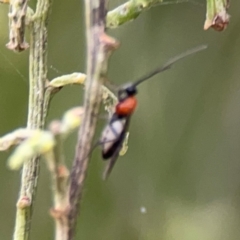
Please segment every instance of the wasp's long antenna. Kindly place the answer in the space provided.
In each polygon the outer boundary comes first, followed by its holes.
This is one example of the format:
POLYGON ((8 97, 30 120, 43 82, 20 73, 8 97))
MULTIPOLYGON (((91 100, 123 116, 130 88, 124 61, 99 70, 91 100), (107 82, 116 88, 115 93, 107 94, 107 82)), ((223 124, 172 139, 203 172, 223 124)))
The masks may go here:
POLYGON ((201 51, 207 48, 207 45, 201 45, 197 47, 196 47, 185 52, 175 57, 174 57, 167 62, 162 66, 150 72, 141 78, 137 80, 133 83, 133 86, 136 86, 148 79, 159 73, 160 73, 166 70, 171 68, 173 64, 177 62, 177 61, 182 59, 197 52, 201 51))

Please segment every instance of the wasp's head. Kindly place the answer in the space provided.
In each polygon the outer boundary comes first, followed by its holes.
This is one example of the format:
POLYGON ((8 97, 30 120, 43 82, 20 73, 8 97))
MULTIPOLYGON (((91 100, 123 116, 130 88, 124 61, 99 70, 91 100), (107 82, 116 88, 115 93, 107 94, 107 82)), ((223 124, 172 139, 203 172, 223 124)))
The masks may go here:
POLYGON ((122 87, 118 92, 118 97, 119 101, 122 101, 131 96, 133 96, 137 94, 137 90, 136 86, 131 83, 132 84, 128 84, 122 87))

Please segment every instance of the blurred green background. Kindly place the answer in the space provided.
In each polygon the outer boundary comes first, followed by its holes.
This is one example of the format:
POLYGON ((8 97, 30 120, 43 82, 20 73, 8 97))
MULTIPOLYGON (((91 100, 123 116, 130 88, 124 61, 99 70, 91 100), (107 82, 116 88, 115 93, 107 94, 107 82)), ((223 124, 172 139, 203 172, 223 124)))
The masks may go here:
MULTIPOLYGON (((240 104, 240 26, 240 1, 232 1, 230 9, 231 21, 226 31, 220 33, 213 30, 203 31, 203 26, 205 15, 205 1, 201 0, 194 3, 170 4, 153 8, 131 22, 108 32, 121 42, 121 47, 116 51, 111 59, 109 70, 109 79, 117 85, 135 79, 171 57, 197 45, 207 43, 210 47, 205 51, 189 57, 177 63, 173 69, 155 77, 139 87, 139 106, 132 119, 130 130, 129 149, 126 155, 120 158, 109 180, 103 183, 101 177, 105 162, 101 160, 99 148, 93 155, 84 192, 81 214, 79 219, 76 239, 137 240, 240 240, 240 234, 240 104)), ((60 75, 77 71, 85 72, 85 42, 83 12, 83 6, 77 1, 55 1, 49 25, 49 79, 60 75)), ((8 38, 8 23, 7 18, 8 6, 0 4, 0 82, 0 136, 17 128, 25 126, 27 115, 28 83, 28 51, 17 55, 5 48, 8 38)), ((19 187, 20 173, 7 170, 6 161, 10 153, 0 153, 0 239, 11 239, 14 224, 15 208, 19 187)), ((48 213, 52 203, 49 176, 43 161, 32 223, 32 240, 53 239, 54 225, 48 213)), ((82 87, 72 86, 65 88, 56 95, 51 105, 48 121, 61 117, 66 110, 82 103, 82 87)), ((70 167, 74 154, 76 134, 67 140, 65 148, 67 162, 70 167)), ((115 0, 110 3, 111 9, 125 1, 115 0)), ((103 126, 104 121, 99 120, 99 132, 103 126)))

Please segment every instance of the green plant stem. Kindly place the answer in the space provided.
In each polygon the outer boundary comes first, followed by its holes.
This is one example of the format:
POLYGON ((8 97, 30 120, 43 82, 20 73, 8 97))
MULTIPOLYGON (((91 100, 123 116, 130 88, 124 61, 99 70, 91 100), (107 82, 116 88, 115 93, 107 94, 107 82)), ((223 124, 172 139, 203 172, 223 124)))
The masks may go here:
POLYGON ((97 117, 99 110, 102 97, 102 89, 101 87, 106 77, 107 72, 108 58, 112 50, 118 46, 115 40, 105 34, 105 27, 106 5, 105 0, 85 0, 86 33, 87 37, 87 73, 86 86, 84 100, 84 113, 81 126, 79 131, 77 144, 73 166, 70 176, 69 197, 69 203, 68 224, 69 228, 68 233, 68 240, 72 240, 74 237, 76 223, 80 208, 80 201, 82 197, 83 189, 86 177, 89 160, 89 156, 97 121, 97 117))
POLYGON ((162 0, 131 0, 127 2, 108 12, 107 17, 107 25, 106 23, 107 28, 115 28, 138 17, 141 13, 150 8, 164 1, 162 0))
MULTIPOLYGON (((43 108, 45 88, 47 73, 47 18, 50 10, 51 0, 39 0, 37 4, 36 12, 33 16, 30 23, 30 46, 29 69, 29 98, 28 115, 27 128, 34 129, 42 128, 46 119, 43 118, 43 108)), ((37 157, 30 160, 24 164, 22 172, 21 184, 16 216, 15 229, 13 239, 16 240, 29 240, 29 235, 33 204, 34 196, 36 192, 37 183, 39 168, 39 158, 37 157)))

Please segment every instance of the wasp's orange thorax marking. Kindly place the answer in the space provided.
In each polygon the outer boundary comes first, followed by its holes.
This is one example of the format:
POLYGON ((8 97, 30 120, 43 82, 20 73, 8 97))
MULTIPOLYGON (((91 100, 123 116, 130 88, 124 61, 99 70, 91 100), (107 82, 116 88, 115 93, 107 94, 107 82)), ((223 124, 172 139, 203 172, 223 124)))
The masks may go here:
POLYGON ((137 99, 133 96, 126 98, 124 101, 120 102, 116 105, 116 113, 119 115, 125 116, 129 115, 133 113, 137 105, 137 99))

